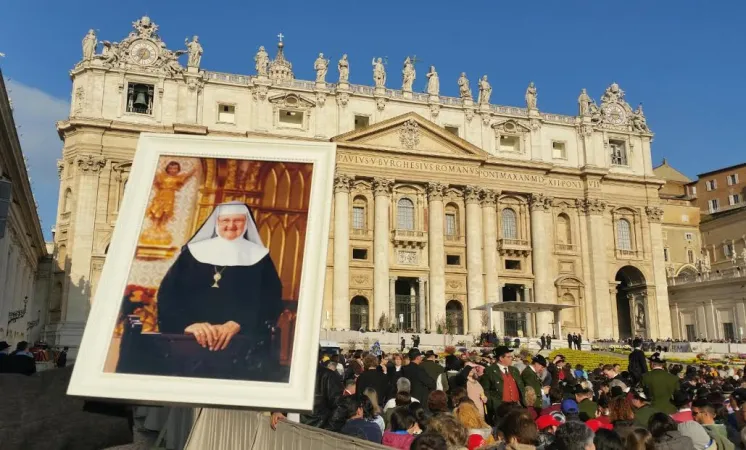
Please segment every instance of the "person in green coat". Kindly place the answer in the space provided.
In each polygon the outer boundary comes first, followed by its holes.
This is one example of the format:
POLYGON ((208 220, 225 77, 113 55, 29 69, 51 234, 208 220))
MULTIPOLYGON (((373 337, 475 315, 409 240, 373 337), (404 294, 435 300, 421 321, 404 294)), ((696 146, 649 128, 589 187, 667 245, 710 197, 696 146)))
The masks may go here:
POLYGON ((488 399, 486 405, 486 416, 491 419, 493 424, 495 423, 495 414, 497 409, 502 403, 506 401, 521 403, 525 385, 517 368, 513 367, 513 357, 512 350, 505 346, 497 346, 494 352, 496 359, 496 363, 486 368, 484 373, 480 380, 482 386, 488 399))
POLYGON ((633 395, 630 403, 634 411, 634 425, 647 429, 649 420, 652 415, 660 411, 650 405, 650 398, 643 388, 637 388, 632 391, 633 395))
POLYGON ((524 385, 524 389, 529 386, 533 388, 536 393, 536 400, 533 406, 536 408, 542 408, 542 376, 547 366, 547 362, 544 356, 538 354, 533 357, 530 364, 522 371, 521 376, 524 385))
POLYGON ((652 406, 657 409, 667 414, 672 414, 677 412, 677 408, 671 403, 671 399, 674 393, 679 390, 679 381, 678 377, 668 372, 665 368, 665 360, 660 359, 659 355, 655 354, 649 359, 652 370, 643 375, 641 385, 650 393, 652 406))

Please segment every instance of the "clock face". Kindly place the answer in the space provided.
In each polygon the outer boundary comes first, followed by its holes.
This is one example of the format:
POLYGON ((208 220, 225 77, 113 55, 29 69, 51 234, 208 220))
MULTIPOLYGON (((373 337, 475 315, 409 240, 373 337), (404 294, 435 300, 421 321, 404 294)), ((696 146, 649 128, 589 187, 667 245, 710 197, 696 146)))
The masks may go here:
POLYGON ((130 48, 130 54, 133 62, 140 65, 149 65, 154 63, 158 57, 158 48, 154 43, 145 40, 141 40, 132 44, 130 48))
POLYGON ((605 111, 605 117, 608 122, 615 125, 619 125, 624 123, 626 119, 625 113, 623 109, 620 105, 616 104, 612 104, 607 107, 605 111))

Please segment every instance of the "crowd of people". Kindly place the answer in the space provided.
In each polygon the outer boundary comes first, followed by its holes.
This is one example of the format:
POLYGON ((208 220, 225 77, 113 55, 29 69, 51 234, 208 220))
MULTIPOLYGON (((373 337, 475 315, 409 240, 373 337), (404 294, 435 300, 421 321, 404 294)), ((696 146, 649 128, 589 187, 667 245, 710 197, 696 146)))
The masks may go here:
MULTIPOLYGON (((431 350, 423 353, 416 347, 406 352, 380 355, 359 350, 343 355, 320 355, 313 411, 300 417, 302 423, 378 443, 395 449, 440 450, 483 449, 532 450, 727 450, 746 449, 746 381, 741 370, 695 365, 667 364, 657 352, 647 359, 635 340, 626 371, 618 365, 602 365, 593 369, 573 364, 560 354, 548 361, 542 354, 516 356, 509 346, 497 346, 491 352, 454 354, 450 352, 442 360, 431 350)), ((274 412, 272 419, 273 427, 284 415, 274 412)))
MULTIPOLYGON (((44 344, 38 344, 31 348, 27 341, 21 341, 16 344, 16 349, 12 351, 10 345, 5 341, 0 341, 0 373, 16 373, 26 375, 32 375, 37 372, 36 362, 47 361, 49 358, 49 350, 44 344)), ((66 346, 63 350, 54 354, 54 365, 59 368, 67 366, 67 353, 68 349, 66 346)))

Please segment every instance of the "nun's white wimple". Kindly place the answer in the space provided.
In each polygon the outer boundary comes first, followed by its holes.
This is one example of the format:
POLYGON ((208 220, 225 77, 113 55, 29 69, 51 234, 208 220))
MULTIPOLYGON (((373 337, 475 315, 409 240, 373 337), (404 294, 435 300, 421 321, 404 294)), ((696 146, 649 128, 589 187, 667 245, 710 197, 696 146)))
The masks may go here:
POLYGON ((187 244, 190 251, 197 261, 218 266, 249 266, 256 263, 268 254, 268 250, 263 244, 255 223, 246 205, 240 202, 227 202, 217 206, 202 226, 187 244), (219 236, 217 228, 217 220, 220 215, 246 214, 246 225, 241 236, 233 240, 229 240, 219 236))

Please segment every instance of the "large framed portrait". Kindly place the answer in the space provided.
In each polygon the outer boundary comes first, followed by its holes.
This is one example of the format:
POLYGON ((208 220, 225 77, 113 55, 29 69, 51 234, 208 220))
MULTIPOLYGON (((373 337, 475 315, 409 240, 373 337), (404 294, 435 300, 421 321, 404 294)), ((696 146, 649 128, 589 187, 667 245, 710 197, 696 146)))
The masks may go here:
POLYGON ((126 400, 139 403, 232 406, 295 411, 312 410, 316 364, 331 208, 335 147, 332 143, 271 139, 247 139, 141 134, 115 228, 68 389, 70 395, 126 400))

